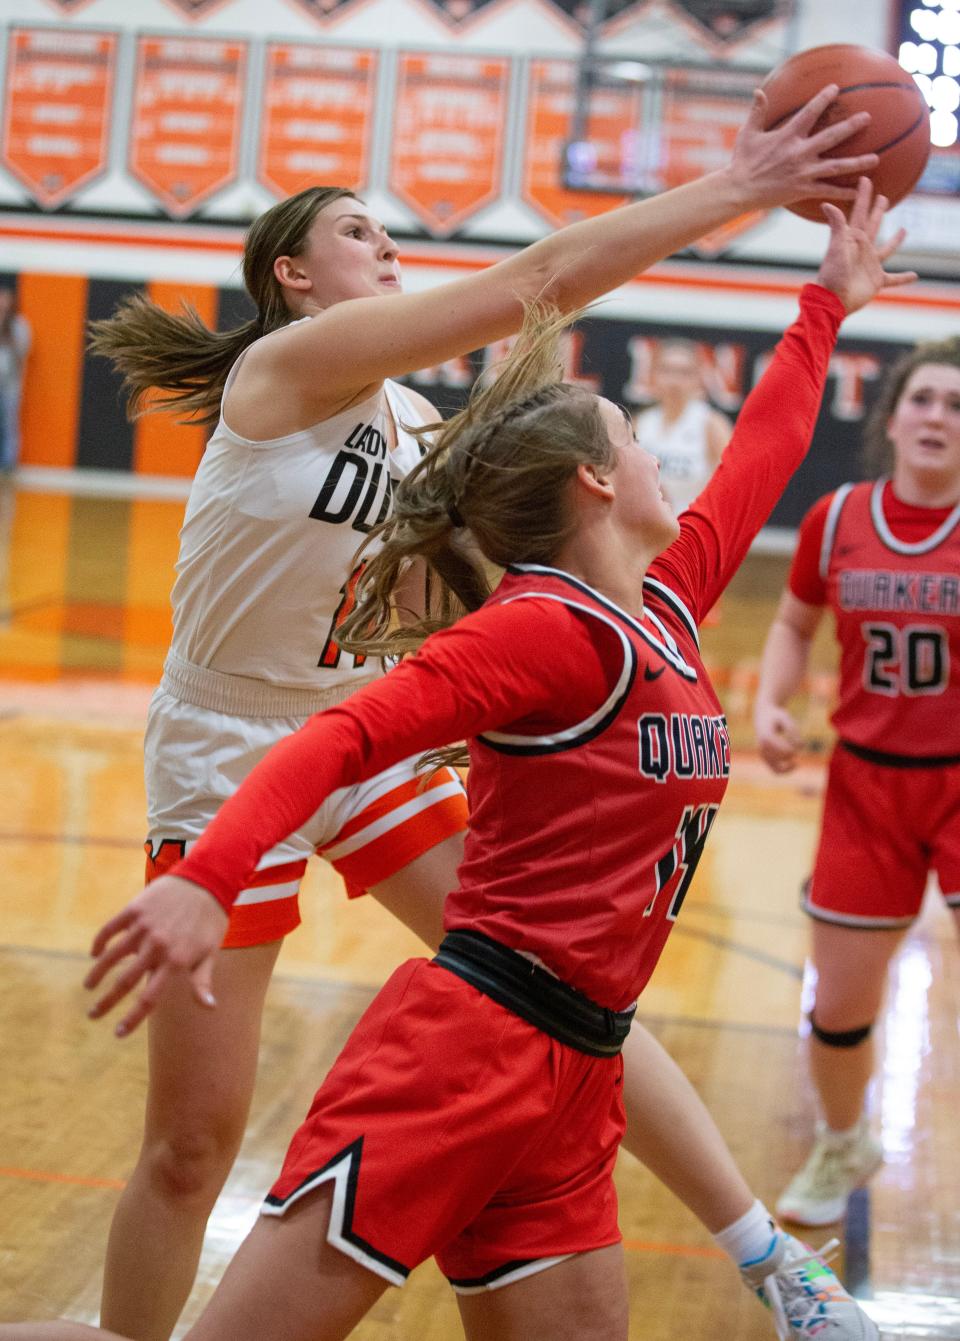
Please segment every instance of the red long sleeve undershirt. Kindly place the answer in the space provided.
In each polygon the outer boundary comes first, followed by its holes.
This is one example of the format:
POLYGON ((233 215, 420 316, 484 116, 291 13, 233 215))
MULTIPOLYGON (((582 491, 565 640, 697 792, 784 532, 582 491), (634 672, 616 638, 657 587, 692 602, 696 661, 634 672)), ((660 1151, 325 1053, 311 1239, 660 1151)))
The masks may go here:
POLYGON ((743 404, 732 436, 710 481, 681 520, 681 536, 650 566, 650 575, 664 582, 685 599, 698 622, 710 610, 742 562, 755 535, 767 519, 808 450, 820 408, 824 384, 844 309, 836 294, 811 283, 800 291, 800 318, 785 332, 765 373, 743 404))
MULTIPOLYGON (((363 781, 403 758, 491 730, 570 725, 589 716, 606 697, 620 666, 616 635, 597 633, 597 624, 556 601, 531 599, 504 605, 490 604, 427 640, 422 649, 383 678, 352 695, 348 701, 310 719, 301 730, 276 745, 226 804, 190 853, 172 872, 205 887, 227 909, 246 885, 263 854, 305 822, 335 789, 363 781)), ((693 509, 682 516, 680 537, 651 567, 649 575, 671 587, 697 616, 710 609, 738 566, 809 446, 832 350, 844 310, 836 296, 810 284, 801 291, 801 316, 783 337, 763 378, 747 399, 722 462, 693 509)))

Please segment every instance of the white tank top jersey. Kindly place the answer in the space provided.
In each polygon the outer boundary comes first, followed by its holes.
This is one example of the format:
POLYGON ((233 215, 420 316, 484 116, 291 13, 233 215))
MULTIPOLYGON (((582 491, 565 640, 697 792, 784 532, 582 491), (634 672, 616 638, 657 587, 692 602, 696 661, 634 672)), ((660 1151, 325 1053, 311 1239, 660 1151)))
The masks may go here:
POLYGON ((400 426, 428 422, 396 383, 388 381, 373 396, 308 429, 272 440, 252 441, 233 433, 222 416, 208 443, 192 486, 181 533, 173 597, 174 635, 165 666, 164 687, 183 700, 216 710, 251 715, 303 715, 340 699, 381 673, 381 663, 341 651, 331 637, 352 599, 351 580, 355 552, 370 529, 390 512, 393 487, 421 457, 418 441, 400 426), (389 452, 389 415, 396 429, 396 447, 389 452))
POLYGON ((670 424, 665 424, 661 408, 654 406, 640 413, 635 420, 638 443, 660 461, 661 481, 665 494, 677 513, 684 511, 704 487, 713 470, 707 449, 707 426, 710 414, 710 405, 701 399, 689 402, 677 420, 670 424))

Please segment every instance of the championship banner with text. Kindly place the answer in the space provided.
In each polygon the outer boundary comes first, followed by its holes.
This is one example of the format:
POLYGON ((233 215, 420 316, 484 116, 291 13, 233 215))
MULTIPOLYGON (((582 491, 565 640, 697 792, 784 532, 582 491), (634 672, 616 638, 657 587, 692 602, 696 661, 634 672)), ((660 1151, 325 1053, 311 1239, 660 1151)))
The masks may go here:
POLYGON ((752 71, 725 70, 718 72, 695 68, 665 69, 661 93, 662 100, 656 190, 669 189, 725 166, 730 160, 737 135, 747 118, 759 77, 752 71))
MULTIPOLYGON (((730 161, 737 135, 748 116, 759 75, 752 71, 687 69, 676 68, 665 71, 661 94, 661 118, 652 190, 657 191, 673 188, 723 167, 730 161)), ((745 214, 698 240, 694 248, 700 255, 709 256, 723 251, 734 238, 748 231, 766 218, 768 211, 760 210, 745 214)))
MULTIPOLYGON (((577 96, 576 64, 568 60, 533 61, 530 66, 522 194, 545 218, 558 227, 576 220, 602 213, 629 200, 629 195, 601 195, 587 191, 570 190, 562 184, 562 160, 572 134, 577 96)), ((592 169, 615 183, 622 175, 624 158, 631 156, 640 129, 641 93, 633 86, 596 90, 590 102, 584 140, 593 156, 592 169)))
POLYGON ((264 111, 258 157, 258 180, 281 198, 315 184, 335 185, 357 191, 367 186, 377 55, 374 51, 273 43, 267 47, 263 101, 264 111))
POLYGON ((79 30, 11 28, 9 36, 1 157, 5 166, 27 187, 37 204, 48 209, 56 207, 86 183, 103 172, 107 164, 110 122, 118 41, 114 34, 79 30))
POLYGON ((194 212, 206 198, 235 180, 238 172, 241 116, 247 57, 247 43, 189 38, 142 37, 138 39, 129 166, 132 174, 154 194, 168 214, 180 219, 194 212))
POLYGON ((504 58, 399 53, 394 126, 389 188, 414 211, 433 235, 447 235, 500 194, 510 61, 504 58))

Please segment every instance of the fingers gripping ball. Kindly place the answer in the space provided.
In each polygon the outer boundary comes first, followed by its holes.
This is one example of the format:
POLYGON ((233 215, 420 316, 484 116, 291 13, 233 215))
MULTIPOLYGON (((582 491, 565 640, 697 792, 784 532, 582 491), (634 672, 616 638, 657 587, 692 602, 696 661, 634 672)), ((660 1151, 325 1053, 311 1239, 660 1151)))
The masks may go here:
MULTIPOLYGON (((853 44, 831 44, 799 52, 777 67, 761 86, 768 102, 766 125, 769 130, 786 120, 822 88, 831 83, 839 85, 839 95, 821 116, 813 133, 857 112, 870 111, 870 123, 831 151, 831 155, 847 157, 873 152, 879 155, 879 164, 869 173, 876 192, 885 195, 892 205, 905 197, 919 180, 930 153, 930 122, 926 100, 914 80, 889 53, 853 44)), ((820 201, 810 197, 788 207, 797 215, 823 223, 820 201)), ((833 177, 834 184, 856 186, 856 178, 833 177)))

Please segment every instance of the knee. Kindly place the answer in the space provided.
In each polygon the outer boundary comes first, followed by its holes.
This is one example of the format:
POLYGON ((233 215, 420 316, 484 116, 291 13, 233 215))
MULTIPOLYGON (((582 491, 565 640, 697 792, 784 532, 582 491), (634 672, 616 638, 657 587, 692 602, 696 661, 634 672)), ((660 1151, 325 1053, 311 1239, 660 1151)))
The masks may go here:
POLYGON ((236 1156, 242 1133, 210 1126, 167 1132, 148 1137, 141 1153, 141 1165, 153 1187, 165 1200, 213 1204, 220 1192, 236 1156))

